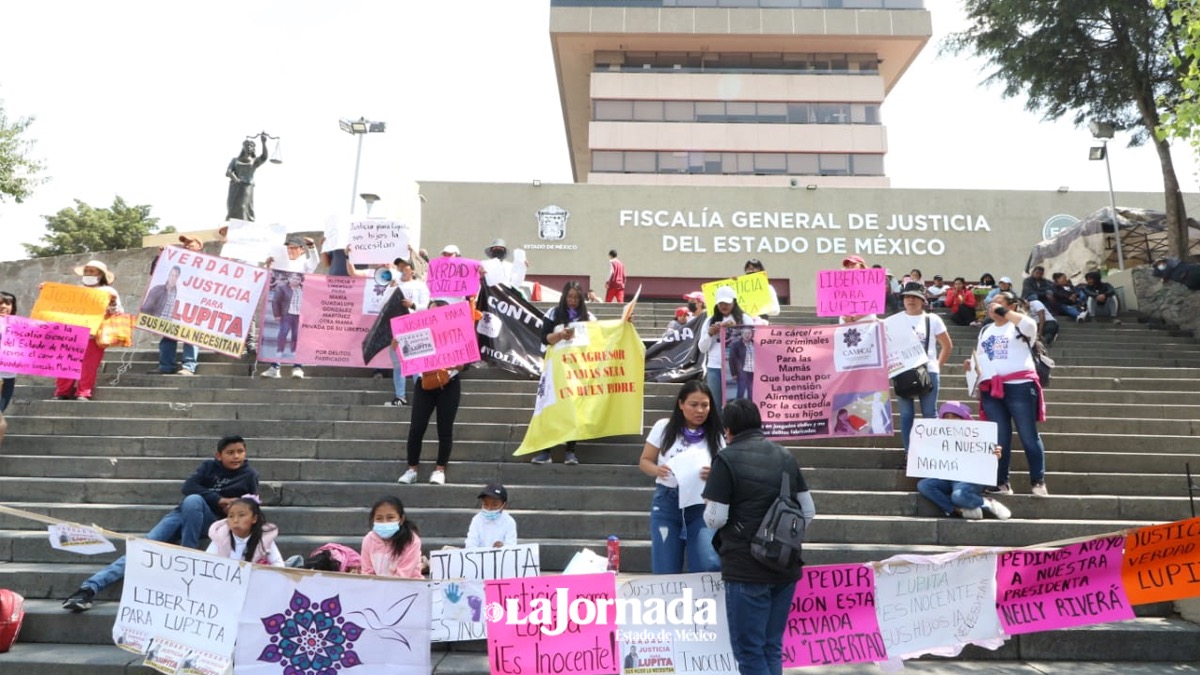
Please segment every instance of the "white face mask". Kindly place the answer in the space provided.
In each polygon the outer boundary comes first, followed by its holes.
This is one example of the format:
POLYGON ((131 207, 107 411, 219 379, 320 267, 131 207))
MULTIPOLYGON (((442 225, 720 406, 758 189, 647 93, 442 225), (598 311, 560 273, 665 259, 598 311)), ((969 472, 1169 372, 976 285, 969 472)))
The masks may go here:
POLYGON ((1161 272, 1165 271, 1166 267, 1166 265, 1159 265, 1155 268, 1160 272, 1161 272))
POLYGON ((83 285, 88 286, 97 286, 100 282, 100 277, 96 276, 83 276, 82 281, 83 285))

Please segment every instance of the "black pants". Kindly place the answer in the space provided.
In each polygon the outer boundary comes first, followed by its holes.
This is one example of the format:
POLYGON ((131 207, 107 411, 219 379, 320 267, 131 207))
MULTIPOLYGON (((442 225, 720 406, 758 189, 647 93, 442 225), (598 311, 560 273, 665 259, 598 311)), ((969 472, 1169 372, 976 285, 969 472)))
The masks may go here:
POLYGON ((958 306, 951 316, 952 321, 958 325, 965 326, 976 320, 976 311, 974 307, 970 307, 963 303, 958 306))
POLYGON ((11 378, 6 378, 2 380, 2 385, 0 385, 0 412, 5 411, 14 395, 15 387, 15 377, 11 378))
POLYGON ((422 441, 430 420, 436 410, 437 418, 438 452, 436 466, 445 466, 448 462, 452 450, 453 427, 460 403, 461 393, 461 380, 457 376, 450 379, 446 386, 440 389, 427 390, 418 384, 414 389, 411 403, 412 407, 407 445, 407 461, 409 466, 415 466, 419 463, 422 441))

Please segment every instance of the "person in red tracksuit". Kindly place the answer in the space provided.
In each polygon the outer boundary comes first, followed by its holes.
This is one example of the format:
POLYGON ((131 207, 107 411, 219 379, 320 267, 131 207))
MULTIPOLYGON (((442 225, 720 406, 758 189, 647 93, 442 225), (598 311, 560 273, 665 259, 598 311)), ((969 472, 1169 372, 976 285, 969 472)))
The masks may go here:
POLYGON ((605 285, 606 289, 606 295, 605 302, 624 302, 624 293, 626 280, 624 264, 617 258, 617 251, 614 249, 609 251, 610 263, 610 275, 605 285))

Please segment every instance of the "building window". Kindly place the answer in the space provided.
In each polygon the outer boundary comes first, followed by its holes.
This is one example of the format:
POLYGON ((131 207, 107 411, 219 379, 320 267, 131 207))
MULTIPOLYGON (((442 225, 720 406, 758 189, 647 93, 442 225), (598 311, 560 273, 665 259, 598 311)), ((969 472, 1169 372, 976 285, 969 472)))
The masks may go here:
POLYGON ((879 104, 849 103, 783 103, 777 102, 711 101, 595 100, 593 104, 593 121, 715 123, 792 124, 880 124, 879 104))
POLYGON ((595 57, 594 70, 598 72, 723 72, 800 74, 878 75, 878 60, 877 54, 849 53, 760 52, 733 52, 725 53, 703 52, 634 52, 615 53, 604 51, 595 57))
POLYGON ((596 173, 642 173, 711 175, 868 176, 883 176, 883 154, 805 153, 670 151, 592 151, 591 172, 596 173))

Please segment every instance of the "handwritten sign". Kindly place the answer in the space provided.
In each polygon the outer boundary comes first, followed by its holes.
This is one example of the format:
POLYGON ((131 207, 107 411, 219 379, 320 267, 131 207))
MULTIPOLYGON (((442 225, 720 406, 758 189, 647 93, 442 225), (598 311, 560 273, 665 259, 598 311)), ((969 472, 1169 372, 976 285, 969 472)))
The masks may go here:
POLYGON ((886 311, 885 304, 887 285, 885 270, 875 268, 863 270, 818 270, 817 289, 817 317, 830 317, 852 315, 881 314, 886 311))
POLYGON ((94 336, 102 322, 112 297, 106 290, 50 282, 46 282, 42 286, 30 315, 32 319, 87 327, 94 336))
POLYGON ((429 265, 427 284, 431 297, 463 297, 477 295, 480 287, 479 272, 480 261, 458 257, 440 257, 430 260, 429 265))
POLYGON ((224 223, 227 227, 226 240, 221 249, 221 256, 232 260, 248 262, 254 264, 262 263, 269 258, 280 260, 286 256, 285 240, 287 236, 287 226, 280 224, 265 224, 249 221, 232 219, 224 223))
POLYGON ((430 577, 435 580, 448 579, 462 579, 479 580, 509 578, 522 578, 540 575, 540 549, 537 543, 493 548, 444 549, 430 552, 430 577))
POLYGON ((250 564, 147 540, 130 540, 127 544, 127 561, 124 585, 117 618, 112 630, 115 644, 125 650, 144 655, 145 665, 163 673, 194 672, 200 675, 221 675, 231 664, 238 628, 238 620, 246 595, 251 569, 250 564))
POLYGON ((485 585, 488 653, 491 674, 497 675, 544 675, 570 672, 579 675, 605 675, 617 672, 619 655, 617 641, 614 576, 609 573, 518 579, 488 580, 485 585))
POLYGON ((469 303, 460 302, 395 317, 391 321, 393 334, 398 343, 397 350, 400 357, 401 371, 406 376, 437 369, 457 367, 480 359, 479 345, 475 335, 473 312, 469 303))
POLYGON ((1125 539, 1122 535, 1088 541, 1051 551, 1019 550, 1006 552, 999 555, 997 589, 997 608, 1005 633, 1010 635, 1133 619, 1134 613, 1121 582, 1121 562, 1125 539))
POLYGON ((1137 529, 1126 537, 1122 580, 1130 601, 1135 605, 1200 596, 1200 517, 1166 524, 1137 529))
POLYGON ((619 655, 622 674, 711 672, 718 673, 736 673, 737 667, 730 642, 724 586, 719 573, 694 573, 690 574, 620 577, 616 588, 619 622, 619 655))
MULTIPOLYGON (((886 336, 888 377, 894 377, 901 372, 912 369, 929 362, 928 354, 923 341, 919 340, 907 315, 900 313, 887 318, 884 322, 886 336)), ((934 337, 930 336, 931 343, 934 337)))
POLYGON ((874 572, 870 566, 857 564, 804 567, 804 575, 797 582, 783 638, 784 667, 803 667, 817 665, 834 665, 873 661, 884 661, 888 658, 876 615, 874 572))
POLYGON ((14 315, 0 316, 0 372, 4 372, 46 377, 79 378, 82 368, 82 361, 89 339, 89 332, 87 327, 27 319, 14 315))
POLYGON ((451 642, 487 639, 487 624, 483 614, 483 607, 485 596, 483 580, 460 580, 429 581, 428 585, 431 599, 431 620, 430 629, 432 642, 451 642))
POLYGON ((350 256, 354 264, 390 264, 397 258, 409 259, 409 229, 406 223, 385 219, 364 219, 349 222, 350 256))
POLYGON ((95 528, 65 523, 48 524, 49 543, 53 549, 88 555, 111 552, 117 549, 100 531, 95 528))
POLYGON ((906 475, 912 477, 930 477, 986 485, 994 484, 997 475, 998 461, 994 454, 994 448, 997 443, 997 423, 961 420, 919 419, 914 421, 907 462, 906 475))
POLYGON ((706 306, 710 316, 716 311, 715 292, 722 286, 729 286, 734 289, 738 304, 746 314, 757 316, 766 313, 771 308, 772 302, 768 279, 765 271, 756 273, 713 281, 702 284, 701 289, 704 294, 706 306))

